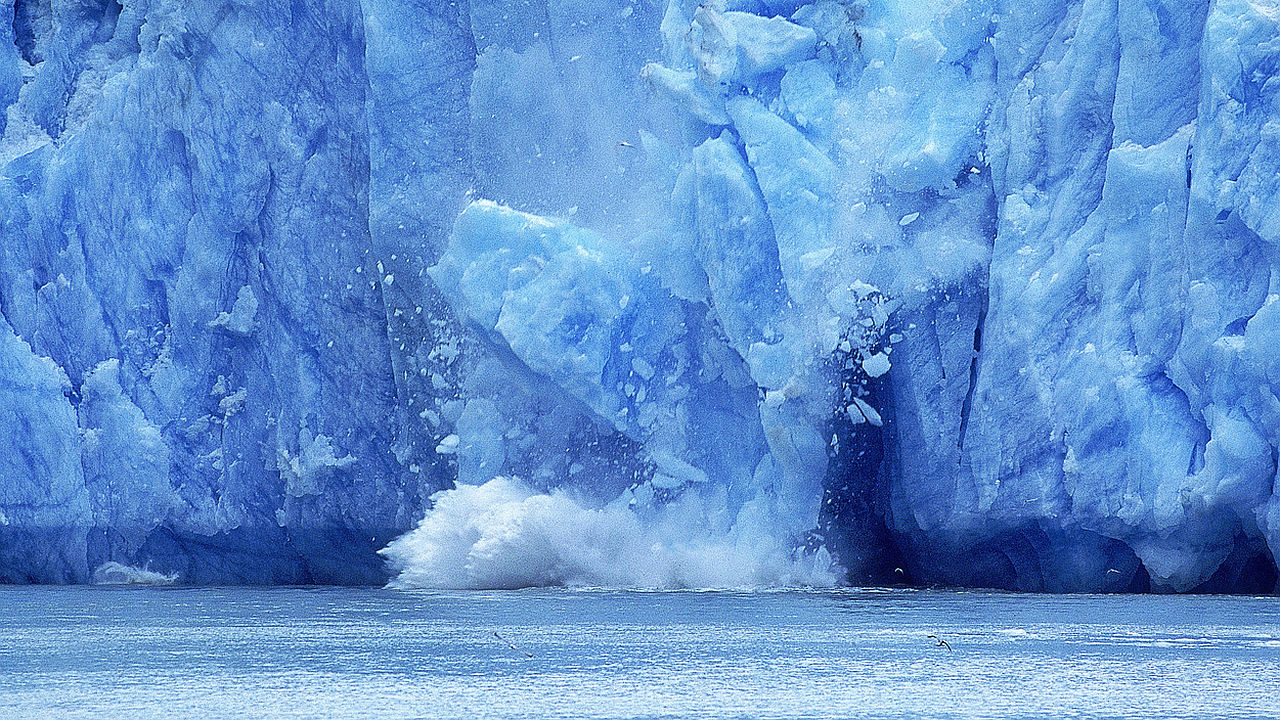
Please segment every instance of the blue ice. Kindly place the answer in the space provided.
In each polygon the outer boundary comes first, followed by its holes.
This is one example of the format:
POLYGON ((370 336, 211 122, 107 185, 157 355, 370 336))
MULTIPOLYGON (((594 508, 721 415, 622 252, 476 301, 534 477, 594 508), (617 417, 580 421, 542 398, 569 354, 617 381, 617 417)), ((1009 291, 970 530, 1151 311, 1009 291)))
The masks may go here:
POLYGON ((1277 451, 1280 446, 1280 234, 1277 111, 1280 8, 1269 0, 1150 2, 648 0, 422 3, 387 0, 183 4, 172 0, 90 4, 13 0, 1 7, 0 96, 0 581, 84 582, 108 562, 193 582, 330 582, 477 587, 528 585, 725 586, 900 582, 1058 591, 1273 591, 1280 534, 1277 451))

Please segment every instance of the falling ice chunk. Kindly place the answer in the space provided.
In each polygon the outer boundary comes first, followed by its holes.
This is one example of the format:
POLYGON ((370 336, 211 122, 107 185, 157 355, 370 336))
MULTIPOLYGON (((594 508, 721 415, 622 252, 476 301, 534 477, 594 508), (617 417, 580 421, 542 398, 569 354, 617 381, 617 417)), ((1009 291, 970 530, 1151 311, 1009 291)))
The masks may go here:
POLYGON ((877 427, 882 426, 883 422, 881 417, 877 411, 864 401, 856 397, 852 399, 852 404, 847 407, 846 411, 854 425, 861 424, 865 422, 877 427))
POLYGON ((888 372, 891 366, 888 356, 884 353, 877 353, 863 360, 861 364, 863 369, 870 378, 877 378, 888 372))

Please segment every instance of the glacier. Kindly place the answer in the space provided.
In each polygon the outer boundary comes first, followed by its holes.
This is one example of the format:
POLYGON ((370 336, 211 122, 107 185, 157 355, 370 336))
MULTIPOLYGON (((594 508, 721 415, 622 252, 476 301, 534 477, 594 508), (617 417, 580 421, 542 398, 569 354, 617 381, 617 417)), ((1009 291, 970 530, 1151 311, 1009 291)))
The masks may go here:
POLYGON ((592 0, 204 0, 0 0, 0 582, 83 582, 130 573, 185 583, 335 583, 457 588, 550 585, 681 587, 906 584, 1065 592, 1275 592, 1280 530, 1280 4, 1272 0, 592 0))

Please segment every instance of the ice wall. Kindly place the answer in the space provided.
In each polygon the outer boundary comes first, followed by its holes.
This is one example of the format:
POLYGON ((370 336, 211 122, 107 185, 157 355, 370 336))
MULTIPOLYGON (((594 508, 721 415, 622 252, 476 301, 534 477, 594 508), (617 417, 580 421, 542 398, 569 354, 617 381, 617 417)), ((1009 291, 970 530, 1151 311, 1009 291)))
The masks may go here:
POLYGON ((1273 590, 1280 529, 1276 452, 1280 444, 1276 100, 1280 7, 1268 1, 1078 0, 1074 2, 685 0, 210 3, 0 1, 0 28, 0 388, 0 579, 82 582, 107 561, 199 582, 380 582, 386 573, 373 551, 435 511, 385 552, 401 583, 467 587, 567 583, 675 586, 871 582, 996 586, 1035 590, 1273 590))
POLYGON ((355 3, 18 2, 0 4, 0 94, 8 115, 0 148, 0 335, 9 335, 3 391, 13 397, 0 432, 6 458, 0 506, 6 532, 0 576, 13 581, 87 580, 95 567, 110 560, 176 574, 190 582, 378 582, 384 574, 373 552, 419 515, 424 493, 440 483, 406 470, 412 462, 430 465, 401 442, 411 435, 394 375, 383 280, 376 268, 369 219, 369 140, 363 15, 355 3))

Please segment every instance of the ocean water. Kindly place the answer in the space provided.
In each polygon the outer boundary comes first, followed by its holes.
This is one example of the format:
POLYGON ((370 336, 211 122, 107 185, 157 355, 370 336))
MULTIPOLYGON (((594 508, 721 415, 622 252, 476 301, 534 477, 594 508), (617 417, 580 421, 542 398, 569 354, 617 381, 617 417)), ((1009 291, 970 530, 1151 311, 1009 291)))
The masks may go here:
POLYGON ((1280 598, 1158 596, 1059 596, 940 591, 644 592, 561 590, 441 593, 339 588, 217 588, 0 587, 0 718, 836 718, 1280 718, 1280 598))

